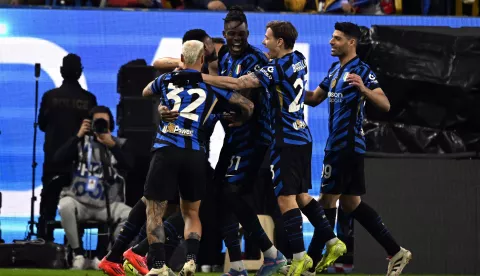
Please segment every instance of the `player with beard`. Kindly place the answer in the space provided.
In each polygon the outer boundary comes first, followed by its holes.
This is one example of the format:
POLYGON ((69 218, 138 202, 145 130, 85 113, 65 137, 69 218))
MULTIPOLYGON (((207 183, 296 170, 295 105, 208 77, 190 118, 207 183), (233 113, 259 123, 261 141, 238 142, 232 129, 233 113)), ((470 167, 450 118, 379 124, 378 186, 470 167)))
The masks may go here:
MULTIPOLYGON (((333 63, 327 75, 314 92, 307 92, 305 103, 312 106, 316 106, 328 98, 329 104, 329 136, 326 144, 321 187, 321 200, 327 217, 333 226, 336 215, 336 204, 339 199, 343 211, 352 215, 376 240, 385 250, 389 256, 388 270, 387 275, 399 275, 412 257, 412 253, 398 245, 384 224, 378 213, 360 198, 366 192, 364 174, 364 156, 366 148, 362 125, 364 114, 365 101, 368 100, 380 109, 386 112, 390 109, 390 102, 380 87, 375 75, 368 65, 361 61, 356 53, 356 47, 361 34, 358 26, 349 22, 335 23, 335 30, 330 41, 331 49, 331 55, 338 57, 339 61, 333 63)), ((323 248, 323 243, 317 243, 315 248, 323 248)))
MULTIPOLYGON (((332 262, 346 252, 346 246, 335 235, 324 213, 322 206, 314 199, 308 195, 308 191, 311 187, 311 171, 312 139, 309 128, 304 120, 303 112, 305 93, 304 87, 306 82, 307 66, 305 58, 300 52, 293 50, 298 34, 295 28, 290 22, 280 21, 273 21, 268 23, 263 43, 269 50, 269 55, 273 60, 259 71, 237 78, 203 75, 204 81, 215 86, 236 90, 263 87, 267 89, 261 92, 266 94, 271 93, 271 115, 273 130, 273 141, 270 160, 274 188, 285 225, 291 250, 293 254, 293 261, 286 275, 299 276, 313 266, 313 261, 305 251, 302 229, 303 220, 301 213, 305 214, 314 227, 320 238, 327 243, 327 252, 325 260, 332 262)), ((326 266, 327 262, 319 265, 326 266)))

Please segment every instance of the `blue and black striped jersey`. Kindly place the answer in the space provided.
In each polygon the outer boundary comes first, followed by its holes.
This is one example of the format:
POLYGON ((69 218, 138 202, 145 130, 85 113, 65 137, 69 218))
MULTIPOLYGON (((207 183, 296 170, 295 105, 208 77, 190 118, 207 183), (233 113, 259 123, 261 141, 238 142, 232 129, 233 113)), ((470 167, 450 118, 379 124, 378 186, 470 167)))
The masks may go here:
MULTIPOLYGON (((233 92, 217 88, 206 84, 202 82, 195 84, 190 84, 183 87, 175 87, 170 83, 172 76, 175 72, 162 74, 152 83, 151 88, 154 94, 160 95, 161 103, 173 111, 179 111, 179 116, 176 121, 169 123, 161 123, 155 139, 154 148, 159 148, 167 146, 173 146, 196 150, 205 150, 205 142, 210 134, 206 132, 205 125, 210 117, 212 110, 219 99, 227 101, 231 98, 233 92)), ((181 71, 186 72, 198 72, 198 71, 186 69, 181 71)))
MULTIPOLYGON (((231 146, 237 146, 245 141, 246 137, 254 137, 257 144, 270 145, 272 141, 272 133, 271 129, 269 95, 265 93, 264 88, 259 88, 251 90, 249 97, 255 105, 255 109, 251 119, 241 126, 232 128, 225 127, 226 123, 223 123, 226 134, 224 142, 231 146)), ((228 76, 236 78, 258 70, 262 67, 268 64, 268 60, 264 53, 256 47, 249 45, 244 54, 240 58, 235 58, 230 55, 226 46, 222 47, 219 52, 219 61, 218 72, 219 76, 228 76)))
POLYGON ((353 73, 359 75, 362 79, 365 86, 371 90, 380 87, 375 74, 369 67, 369 66, 356 57, 343 66, 338 62, 333 63, 326 76, 319 86, 324 91, 328 91, 329 111, 329 135, 326 145, 325 151, 337 151, 345 149, 349 149, 361 154, 365 153, 366 148, 362 124, 364 116, 364 112, 365 98, 357 88, 349 84, 346 80, 349 74, 353 73))
POLYGON ((305 76, 307 73, 307 65, 304 55, 297 51, 295 51, 286 55, 281 58, 272 60, 268 65, 255 73, 261 84, 271 92, 273 126, 274 138, 274 147, 282 147, 296 145, 304 145, 312 142, 312 137, 309 129, 304 119, 304 106, 305 92, 304 88, 306 83, 305 76))

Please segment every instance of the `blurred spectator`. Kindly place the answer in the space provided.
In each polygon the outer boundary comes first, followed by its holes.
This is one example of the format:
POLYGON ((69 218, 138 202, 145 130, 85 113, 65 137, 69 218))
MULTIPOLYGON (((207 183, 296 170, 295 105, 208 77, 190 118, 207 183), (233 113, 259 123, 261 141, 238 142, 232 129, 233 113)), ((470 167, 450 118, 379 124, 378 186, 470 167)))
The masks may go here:
POLYGON ((42 178, 43 186, 41 194, 40 209, 40 214, 38 228, 38 238, 42 238, 48 241, 53 241, 53 229, 50 233, 46 233, 46 221, 55 220, 58 200, 62 187, 69 185, 71 176, 72 166, 69 164, 54 162, 54 154, 66 141, 76 134, 81 125, 83 120, 88 117, 89 112, 97 103, 96 97, 91 93, 83 89, 79 84, 78 80, 82 74, 83 68, 80 57, 74 54, 69 54, 63 58, 63 64, 60 70, 64 80, 61 86, 45 93, 42 98, 38 120, 40 130, 45 132, 44 153, 43 174, 42 178))
POLYGON ((329 0, 324 1, 320 2, 320 11, 328 13, 336 13, 359 14, 381 15, 384 14, 391 14, 395 13, 395 9, 394 0, 329 0))
POLYGON ((232 6, 240 6, 243 10, 250 11, 262 11, 269 10, 273 6, 280 0, 220 0, 189 0, 189 8, 199 9, 218 10, 226 10, 232 6))
POLYGON ((318 0, 285 0, 284 3, 285 9, 286 11, 299 12, 318 12, 319 8, 318 7, 318 0))
MULTIPOLYGON (((124 187, 125 181, 121 173, 131 169, 133 165, 126 139, 113 137, 110 132, 113 131, 114 123, 111 111, 106 106, 99 106, 93 108, 88 119, 84 120, 77 134, 70 138, 55 154, 55 161, 67 164, 74 164, 73 177, 69 186, 63 189, 59 205, 62 226, 65 231, 68 241, 74 253, 73 269, 86 269, 86 262, 83 249, 79 241, 77 222, 91 220, 108 222, 106 203, 106 197, 109 199, 111 219, 112 223, 118 223, 116 233, 120 228, 120 224, 127 220, 131 208, 124 204, 124 187)), ((96 255, 91 266, 97 270, 99 261, 106 252, 106 247, 99 237, 96 255)))

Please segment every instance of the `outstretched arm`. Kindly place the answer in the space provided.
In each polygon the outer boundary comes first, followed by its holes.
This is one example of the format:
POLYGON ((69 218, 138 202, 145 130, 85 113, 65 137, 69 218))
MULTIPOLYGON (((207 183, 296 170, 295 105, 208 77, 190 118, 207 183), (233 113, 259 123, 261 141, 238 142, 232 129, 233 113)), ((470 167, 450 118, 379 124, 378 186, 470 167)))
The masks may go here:
POLYGON ((313 91, 306 91, 305 102, 307 105, 314 107, 318 105, 324 101, 327 98, 328 94, 322 88, 318 87, 312 92, 313 91))
POLYGON ((261 83, 257 77, 254 73, 250 73, 250 74, 242 76, 239 78, 228 77, 218 76, 213 76, 202 74, 203 79, 206 83, 216 87, 233 90, 239 90, 251 88, 256 88, 261 87, 261 83))
POLYGON ((177 68, 179 67, 183 67, 183 64, 180 59, 176 58, 172 58, 164 57, 165 58, 161 58, 154 61, 153 65, 155 69, 162 71, 172 71, 177 68))
POLYGON ((145 97, 150 97, 154 95, 152 88, 152 84, 155 82, 153 81, 149 83, 144 89, 142 93, 142 96, 145 97))

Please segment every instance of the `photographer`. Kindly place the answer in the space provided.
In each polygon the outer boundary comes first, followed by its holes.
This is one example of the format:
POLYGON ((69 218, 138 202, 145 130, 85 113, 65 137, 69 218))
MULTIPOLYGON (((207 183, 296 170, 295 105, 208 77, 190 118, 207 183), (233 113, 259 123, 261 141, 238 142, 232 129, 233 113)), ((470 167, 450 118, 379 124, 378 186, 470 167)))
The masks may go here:
POLYGON ((68 185, 71 181, 71 164, 59 164, 54 162, 54 156, 56 152, 68 139, 76 134, 82 123, 83 119, 88 117, 89 112, 97 103, 96 97, 90 92, 83 89, 78 81, 83 72, 83 68, 80 57, 74 54, 69 54, 63 58, 63 62, 60 71, 64 80, 61 86, 46 92, 43 96, 41 102, 38 119, 39 129, 45 133, 42 183, 43 185, 41 194, 40 209, 40 216, 38 222, 38 238, 42 238, 47 241, 53 241, 53 229, 47 230, 46 222, 55 220, 59 196, 63 187, 68 185))
MULTIPOLYGON (((91 220, 107 222, 108 218, 106 204, 105 189, 108 189, 108 197, 110 204, 111 223, 119 223, 118 228, 127 218, 131 208, 123 203, 124 199, 124 179, 120 173, 133 167, 127 146, 126 139, 113 137, 111 133, 114 125, 113 117, 110 110, 104 106, 97 106, 92 109, 90 113, 91 120, 84 120, 77 135, 68 140, 55 154, 55 162, 74 163, 76 168, 73 172, 71 185, 63 189, 59 205, 62 226, 75 255, 73 263, 73 269, 82 269, 86 267, 83 249, 79 241, 77 222, 91 220)), ((96 268, 106 248, 98 248, 102 245, 99 239, 97 250, 97 254, 92 263, 92 267, 96 268)))

